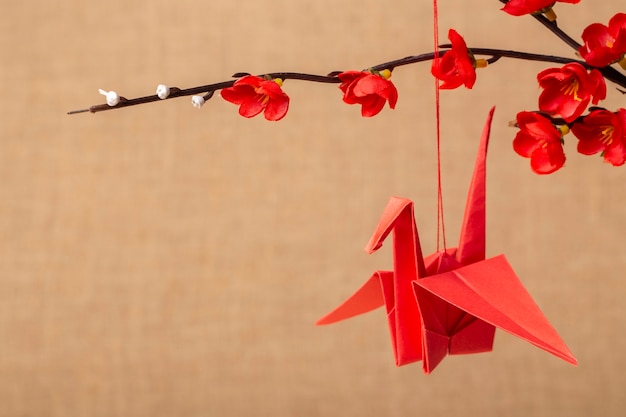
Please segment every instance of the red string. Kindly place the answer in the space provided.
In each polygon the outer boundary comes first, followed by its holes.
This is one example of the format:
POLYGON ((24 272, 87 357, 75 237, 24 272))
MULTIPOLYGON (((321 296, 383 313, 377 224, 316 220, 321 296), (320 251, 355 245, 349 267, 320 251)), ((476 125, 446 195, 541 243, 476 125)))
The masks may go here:
MULTIPOLYGON (((437 159, 437 251, 440 251, 440 236, 441 236, 444 252, 446 249, 446 243, 442 192, 441 169, 441 145, 440 122, 440 85, 439 80, 435 78, 435 98, 436 120, 437 159)), ((439 57, 438 24, 438 7, 437 0, 433 0, 433 29, 434 51, 434 58, 436 61, 439 57)))

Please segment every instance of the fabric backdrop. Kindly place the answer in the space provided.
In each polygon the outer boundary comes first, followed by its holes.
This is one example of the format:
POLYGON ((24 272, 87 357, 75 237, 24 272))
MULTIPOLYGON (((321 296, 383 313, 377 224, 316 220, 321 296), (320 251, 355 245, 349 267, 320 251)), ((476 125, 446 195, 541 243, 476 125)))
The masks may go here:
MULTIPOLYGON (((183 88, 226 80, 235 72, 297 71, 323 74, 335 70, 359 69, 400 57, 432 50, 432 2, 404 0, 390 2, 281 0, 248 2, 151 0, 94 2, 37 0, 32 2, 5 2, 0 23, 0 416, 343 416, 467 415, 496 416, 622 416, 626 405, 626 343, 624 230, 626 226, 626 170, 576 153, 574 137, 566 138, 567 167, 545 178, 531 173, 528 160, 518 157, 510 146, 516 130, 507 126, 518 111, 537 109, 536 73, 548 65, 503 60, 479 72, 476 88, 441 92, 444 211, 448 244, 455 247, 478 140, 490 106, 497 105, 488 164, 488 255, 506 254, 521 280, 579 360, 577 368, 505 332, 497 332, 493 353, 446 358, 431 376, 422 375, 421 363, 395 368, 383 310, 328 327, 315 327, 312 323, 354 291, 374 270, 391 268, 390 244, 372 256, 362 252, 391 194, 413 199, 424 252, 433 252, 436 244, 436 155, 433 82, 427 63, 398 68, 392 78, 401 94, 396 109, 365 120, 357 107, 344 104, 337 86, 286 80, 284 87, 292 100, 287 118, 277 123, 239 117, 235 106, 216 97, 197 111, 187 98, 94 114, 66 115, 67 111, 105 102, 98 89, 114 90, 127 97, 150 95, 160 83, 183 88)), ((574 56, 572 51, 531 18, 505 15, 496 0, 440 1, 441 41, 452 26, 472 45, 574 56)), ((620 0, 557 4, 560 26, 577 38, 591 21, 605 22, 624 5, 620 0)), ((607 108, 624 107, 624 97, 609 85, 607 108)))

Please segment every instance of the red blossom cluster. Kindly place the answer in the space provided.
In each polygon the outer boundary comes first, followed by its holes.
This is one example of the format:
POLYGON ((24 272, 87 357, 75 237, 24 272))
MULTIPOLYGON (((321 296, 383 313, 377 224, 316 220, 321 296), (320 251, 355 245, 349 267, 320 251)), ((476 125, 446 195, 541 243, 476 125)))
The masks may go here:
POLYGON ((586 155, 601 153, 605 161, 615 166, 622 166, 626 161, 626 109, 620 108, 616 113, 603 109, 594 109, 586 116, 571 125, 571 129, 568 125, 555 126, 551 117, 537 112, 518 112, 516 124, 520 129, 513 142, 514 150, 521 156, 530 158, 532 170, 539 174, 549 174, 561 168, 565 162, 565 156, 563 148, 563 136, 571 130, 578 140, 577 152, 586 155))
POLYGON ((599 69, 615 63, 624 64, 626 51, 626 14, 618 13, 610 21, 608 27, 598 23, 591 24, 584 30, 582 36, 584 43, 578 50, 588 66, 576 62, 568 63, 559 68, 549 68, 539 73, 536 78, 542 90, 538 102, 539 111, 534 113, 523 111, 518 114, 516 124, 520 129, 513 142, 514 150, 520 155, 530 159, 532 171, 539 174, 549 174, 561 168, 565 163, 564 136, 571 131, 578 140, 577 152, 586 155, 601 154, 606 162, 616 166, 622 166, 626 161, 626 110, 621 108, 614 112, 593 106, 587 115, 583 115, 591 102, 594 106, 606 97, 606 86, 604 78, 599 69))
MULTIPOLYGON (((565 165, 564 136, 571 131, 578 139, 578 152, 587 155, 601 153, 605 161, 618 167, 626 162, 626 110, 622 108, 615 112, 593 107, 587 115, 583 115, 590 104, 595 106, 606 97, 607 90, 604 77, 599 69, 615 63, 624 64, 626 51, 626 14, 618 13, 609 22, 608 26, 597 23, 591 24, 582 33, 583 44, 577 52, 585 59, 587 66, 579 62, 568 63, 559 68, 549 68, 537 74, 537 80, 542 91, 538 99, 539 110, 535 112, 523 111, 518 114, 515 123, 519 130, 513 141, 513 149, 520 155, 530 159, 531 169, 537 174, 550 174, 565 165)), ((267 120, 280 120, 286 115, 290 98, 281 90, 282 80, 278 79, 269 80, 254 76, 245 76, 235 82, 233 86, 222 90, 222 97, 228 101, 240 105, 240 115, 251 118, 262 112, 267 120)), ((379 113, 387 102, 391 109, 395 108, 398 97, 397 89, 389 80, 391 70, 348 71, 337 74, 343 94, 343 101, 348 104, 360 104, 362 117, 370 117, 379 113)), ((476 69, 488 66, 486 59, 476 59, 463 38, 456 30, 450 28, 448 36, 452 46, 433 59, 431 72, 440 82, 440 89, 453 89, 463 86, 471 90, 476 81, 476 69)), ((556 18, 552 11, 554 0, 511 0, 503 7, 503 11, 516 16, 527 14, 545 14, 550 18, 556 18)), ((576 4, 581 0, 563 0, 562 2, 576 4)))
MULTIPOLYGON (((248 75, 239 79, 230 87, 222 89, 221 94, 225 100, 240 106, 239 111, 240 115, 249 118, 253 117, 263 112, 266 119, 272 121, 281 120, 287 113, 290 99, 282 90, 283 81, 279 78, 267 79, 258 76, 248 75)), ((339 87, 343 94, 343 101, 348 104, 360 104, 362 117, 370 117, 379 113, 387 101, 390 108, 394 109, 398 98, 397 89, 389 79, 391 75, 391 70, 374 71, 368 70, 366 71, 347 71, 336 75, 342 82, 339 87)))
MULTIPOLYGON (((594 106, 587 115, 583 115, 591 103, 595 106, 606 97, 607 88, 601 69, 616 62, 622 65, 626 62, 626 14, 618 13, 609 22, 608 27, 595 22, 583 31, 582 38, 585 44, 578 49, 585 62, 570 62, 559 68, 551 68, 541 71, 536 77, 542 91, 539 96, 537 112, 522 111, 517 116, 515 125, 520 129, 513 142, 513 148, 520 155, 530 159, 531 169, 537 174, 550 174, 565 165, 564 136, 571 131, 578 139, 578 152, 585 155, 601 153, 605 161, 615 166, 623 165, 626 160, 626 110, 622 108, 614 112, 594 106)), ((440 88, 454 89, 462 85, 471 89, 476 79, 476 68, 484 66, 479 64, 461 36, 451 28, 449 34, 452 48, 439 58, 433 60, 431 73, 442 82, 440 88)), ((526 1, 510 0, 502 10, 513 15, 550 13, 555 1, 530 0, 526 1)), ((564 2, 577 4, 580 0, 570 0, 564 2)))

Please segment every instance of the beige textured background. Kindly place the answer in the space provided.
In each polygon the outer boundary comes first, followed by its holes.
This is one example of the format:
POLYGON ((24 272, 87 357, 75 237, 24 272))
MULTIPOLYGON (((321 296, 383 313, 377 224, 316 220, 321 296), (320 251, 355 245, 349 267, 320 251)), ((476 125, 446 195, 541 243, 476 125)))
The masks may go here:
MULTIPOLYGON (((568 166, 557 174, 538 178, 510 147, 515 131, 506 125, 520 109, 536 109, 536 73, 545 65, 505 61, 479 72, 475 90, 442 92, 444 196, 449 241, 455 243, 480 130, 490 106, 497 105, 489 160, 488 254, 505 253, 534 298, 581 362, 576 368, 506 333, 498 332, 494 353, 447 358, 431 376, 422 375, 420 364, 395 368, 382 310, 330 327, 315 328, 312 323, 358 287, 373 270, 391 266, 389 247, 370 257, 361 251, 391 194, 413 198, 423 245, 430 253, 435 247, 435 153, 432 82, 427 64, 397 69, 393 78, 401 94, 397 109, 367 120, 360 117, 358 108, 343 104, 336 86, 289 81, 284 85, 293 102, 288 116, 279 123, 239 118, 236 107, 215 97, 198 112, 186 98, 97 114, 66 116, 66 111, 103 101, 96 89, 114 89, 129 98, 153 93, 158 83, 188 87, 227 79, 233 72, 290 70, 317 73, 362 67, 431 49, 431 2, 410 0, 390 2, 281 0, 248 2, 151 0, 94 2, 4 1, 0 24, 0 416, 360 416, 451 415, 514 416, 621 416, 626 405, 626 335, 624 230, 626 226, 624 171, 603 164, 600 158, 577 155, 572 137, 567 144, 568 166)), ((503 15, 496 0, 440 1, 442 38, 453 25, 471 44, 570 55, 570 51, 531 19, 503 15)), ((586 0, 578 6, 559 5, 561 25, 575 36, 592 20, 606 22, 624 3, 586 0)), ((607 107, 624 106, 624 97, 610 89, 607 107)))

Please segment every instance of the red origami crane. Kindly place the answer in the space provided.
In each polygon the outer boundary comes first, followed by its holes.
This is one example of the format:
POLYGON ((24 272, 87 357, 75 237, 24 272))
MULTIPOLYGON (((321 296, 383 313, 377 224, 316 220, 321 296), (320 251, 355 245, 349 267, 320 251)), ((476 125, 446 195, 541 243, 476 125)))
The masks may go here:
POLYGON ((429 374, 447 354, 466 354, 492 351, 496 327, 523 339, 573 364, 577 361, 526 290, 503 255, 485 259, 485 210, 486 156, 492 116, 492 108, 483 132, 465 211, 459 246, 432 254, 424 259, 422 253, 415 221, 412 201, 397 197, 391 198, 373 235, 365 250, 370 254, 379 248, 387 236, 393 229, 393 249, 394 271, 376 271, 364 285, 341 305, 318 321, 318 325, 334 323, 372 310, 385 304, 397 367, 422 359, 424 373, 429 374))

